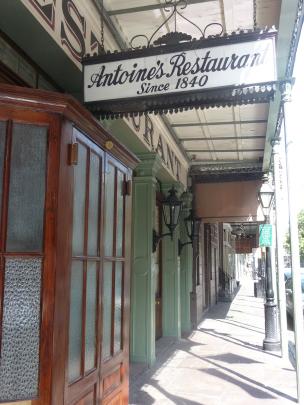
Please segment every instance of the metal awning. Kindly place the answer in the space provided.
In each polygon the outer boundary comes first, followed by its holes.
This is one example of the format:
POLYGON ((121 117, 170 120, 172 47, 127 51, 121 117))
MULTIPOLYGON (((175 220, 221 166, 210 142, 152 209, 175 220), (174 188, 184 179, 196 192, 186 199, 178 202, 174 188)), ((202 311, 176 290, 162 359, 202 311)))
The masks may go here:
MULTIPOLYGON (((269 129, 269 118, 270 104, 266 99, 259 102, 246 105, 236 105, 220 107, 211 105, 209 109, 196 109, 164 115, 163 120, 182 151, 187 157, 193 175, 206 180, 213 176, 219 176, 226 172, 233 178, 240 176, 255 178, 261 177, 265 152, 265 144, 266 134, 269 129)), ((190 0, 181 2, 182 7, 179 11, 182 15, 202 29, 211 23, 219 23, 228 34, 240 30, 251 30, 257 27, 279 27, 281 0, 190 0)), ((106 23, 116 41, 126 49, 130 48, 130 43, 133 37, 139 34, 144 34, 149 37, 163 24, 158 35, 164 35, 174 30, 174 21, 165 22, 169 12, 166 7, 167 2, 160 0, 131 0, 127 2, 123 0, 104 0, 104 14, 106 23)), ((200 33, 195 27, 184 19, 176 22, 178 31, 186 33, 195 38, 200 38, 200 33)), ((209 34, 218 34, 216 26, 211 26, 209 34)), ((137 42, 138 47, 144 44, 137 42)))

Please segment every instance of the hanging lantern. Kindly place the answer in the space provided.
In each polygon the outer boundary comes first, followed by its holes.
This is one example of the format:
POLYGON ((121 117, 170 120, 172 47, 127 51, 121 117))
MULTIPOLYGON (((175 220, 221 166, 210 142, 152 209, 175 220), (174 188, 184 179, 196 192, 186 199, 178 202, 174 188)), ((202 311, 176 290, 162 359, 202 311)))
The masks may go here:
POLYGON ((173 233, 175 229, 178 224, 182 206, 182 201, 178 199, 178 198, 176 194, 177 192, 173 186, 169 191, 169 194, 166 199, 163 200, 162 204, 162 208, 163 216, 165 224, 169 230, 171 237, 172 240, 173 238, 173 233))
POLYGON ((173 187, 169 190, 169 194, 162 202, 162 210, 164 222, 169 231, 170 232, 160 235, 158 235, 154 229, 153 232, 153 247, 152 249, 155 253, 159 240, 166 236, 171 236, 171 240, 173 240, 173 234, 175 229, 179 222, 180 215, 182 207, 182 201, 178 199, 177 195, 177 190, 173 187))

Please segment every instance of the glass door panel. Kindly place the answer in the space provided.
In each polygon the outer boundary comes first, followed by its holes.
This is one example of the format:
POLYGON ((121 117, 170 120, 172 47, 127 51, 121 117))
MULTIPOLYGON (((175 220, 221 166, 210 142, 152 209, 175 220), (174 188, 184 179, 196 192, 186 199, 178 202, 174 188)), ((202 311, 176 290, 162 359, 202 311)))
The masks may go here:
POLYGON ((5 274, 2 327, 1 351, 0 374, 0 401, 9 402, 20 399, 35 398, 38 394, 39 371, 40 327, 40 302, 42 270, 42 262, 41 258, 20 258, 12 257, 5 260, 5 274))
POLYGON ((9 192, 8 225, 7 236, 7 252, 41 252, 43 247, 43 232, 45 193, 46 171, 47 133, 47 128, 23 124, 14 124, 12 138, 9 192))
POLYGON ((123 189, 123 185, 125 178, 125 177, 124 173, 118 170, 117 175, 116 193, 117 195, 117 209, 116 232, 116 256, 123 256, 123 243, 124 223, 124 202, 123 189))
POLYGON ((44 241, 45 207, 47 180, 48 125, 34 125, 30 123, 0 122, 0 209, 2 220, 0 224, 0 349, 1 356, 0 367, 0 402, 7 402, 37 398, 39 394, 40 348, 41 309, 43 305, 41 301, 44 257, 44 241))
POLYGON ((112 328, 112 293, 113 287, 112 289, 113 279, 113 266, 112 262, 108 262, 104 264, 103 277, 103 333, 102 352, 102 356, 104 360, 111 356, 111 350, 112 328))
POLYGON ((99 177, 101 168, 100 167, 100 157, 92 152, 90 155, 90 167, 89 190, 89 201, 88 224, 88 256, 98 256, 99 252, 98 246, 99 240, 99 229, 100 207, 100 186, 101 186, 99 177), (97 178, 99 180, 96 182, 97 178))
POLYGON ((114 226, 115 196, 115 176, 116 172, 115 168, 112 164, 108 164, 107 169, 105 183, 105 216, 104 221, 105 221, 104 244, 104 252, 105 256, 109 257, 113 257, 113 248, 114 226))
POLYGON ((122 323, 122 303, 123 281, 123 266, 122 262, 116 262, 115 271, 115 292, 114 315, 114 354, 121 350, 121 345, 122 323))
POLYGON ((70 311, 69 334, 69 364, 68 368, 69 372, 69 381, 71 382, 78 379, 81 375, 82 334, 83 291, 83 263, 80 261, 73 261, 72 264, 71 275, 70 298, 70 311))
POLYGON ((74 195, 73 218, 73 256, 82 256, 84 252, 84 240, 85 218, 86 189, 87 163, 87 148, 79 142, 78 147, 78 163, 75 167, 74 176, 74 195))
POLYGON ((87 262, 86 293, 86 313, 85 336, 85 372, 88 372, 96 367, 96 333, 97 311, 97 293, 98 281, 97 262, 87 262))
POLYGON ((6 123, 4 122, 0 122, 0 221, 1 219, 1 211, 2 199, 2 195, 4 168, 4 155, 5 151, 6 131, 6 123))

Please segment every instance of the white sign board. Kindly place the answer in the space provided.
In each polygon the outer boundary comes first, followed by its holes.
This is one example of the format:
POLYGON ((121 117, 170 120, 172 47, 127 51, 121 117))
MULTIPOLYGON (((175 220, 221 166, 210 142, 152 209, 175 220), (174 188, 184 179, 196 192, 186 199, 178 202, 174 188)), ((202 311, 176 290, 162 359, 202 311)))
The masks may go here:
POLYGON ((84 101, 89 102, 133 98, 147 96, 196 91, 221 87, 264 83, 276 80, 276 70, 274 37, 252 41, 221 45, 210 48, 201 48, 143 57, 139 58, 130 58, 84 65, 84 101))

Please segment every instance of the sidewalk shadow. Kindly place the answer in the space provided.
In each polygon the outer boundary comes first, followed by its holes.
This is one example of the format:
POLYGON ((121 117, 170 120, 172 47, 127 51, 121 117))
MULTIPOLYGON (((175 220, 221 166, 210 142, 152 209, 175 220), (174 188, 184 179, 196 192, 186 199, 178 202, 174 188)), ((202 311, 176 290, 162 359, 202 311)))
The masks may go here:
POLYGON ((224 323, 237 327, 241 328, 242 329, 246 329, 253 332, 257 333, 262 334, 264 335, 265 331, 260 330, 259 332, 256 327, 256 329, 251 328, 250 325, 240 322, 232 320, 230 321, 220 319, 217 321, 224 323), (238 325, 239 324, 241 325, 238 325))
MULTIPOLYGON (((265 351, 259 345, 255 345, 237 338, 233 337, 231 334, 227 333, 217 332, 216 330, 212 329, 202 328, 197 329, 197 330, 203 333, 205 333, 211 336, 216 337, 230 343, 248 348, 248 349, 265 353, 265 351)), ((276 357, 280 357, 278 355, 270 352, 267 352, 268 355, 276 357)))
MULTIPOLYGON (((206 362, 216 367, 216 372, 219 377, 224 379, 228 378, 228 381, 230 381, 244 389, 250 394, 258 398, 266 398, 264 399, 276 398, 272 395, 262 390, 266 390, 278 396, 289 400, 293 402, 297 402, 296 398, 292 397, 289 395, 274 388, 265 385, 244 375, 237 372, 226 367, 219 365, 208 358, 203 358, 206 362), (233 377, 229 376, 225 373, 222 372, 225 371, 233 375, 242 380, 247 381, 244 382, 237 380, 233 377), (255 388, 251 385, 256 386, 255 388), (253 385, 246 384, 248 383, 253 385)), ((209 372, 209 370, 203 370, 201 371, 209 372)))
POLYGON ((148 405, 155 404, 156 399, 155 399, 142 388, 146 385, 152 386, 177 405, 205 405, 200 402, 193 401, 183 397, 169 393, 165 388, 161 386, 156 379, 155 379, 162 370, 162 368, 168 364, 176 352, 181 351, 188 353, 190 353, 192 348, 196 346, 204 346, 204 343, 196 343, 187 338, 182 339, 166 338, 161 338, 157 343, 158 348, 157 349, 158 356, 155 364, 149 368, 148 366, 138 367, 139 363, 130 363, 130 405, 148 405), (132 365, 135 372, 136 373, 132 373, 132 365))
MULTIPOLYGON (((149 381, 149 385, 153 387, 176 405, 205 405, 201 402, 194 401, 177 395, 175 395, 170 393, 155 380, 151 379, 153 380, 149 381)), ((156 403, 157 399, 152 397, 151 395, 144 391, 140 391, 140 393, 135 397, 131 403, 130 401, 130 405, 151 405, 156 403)))

